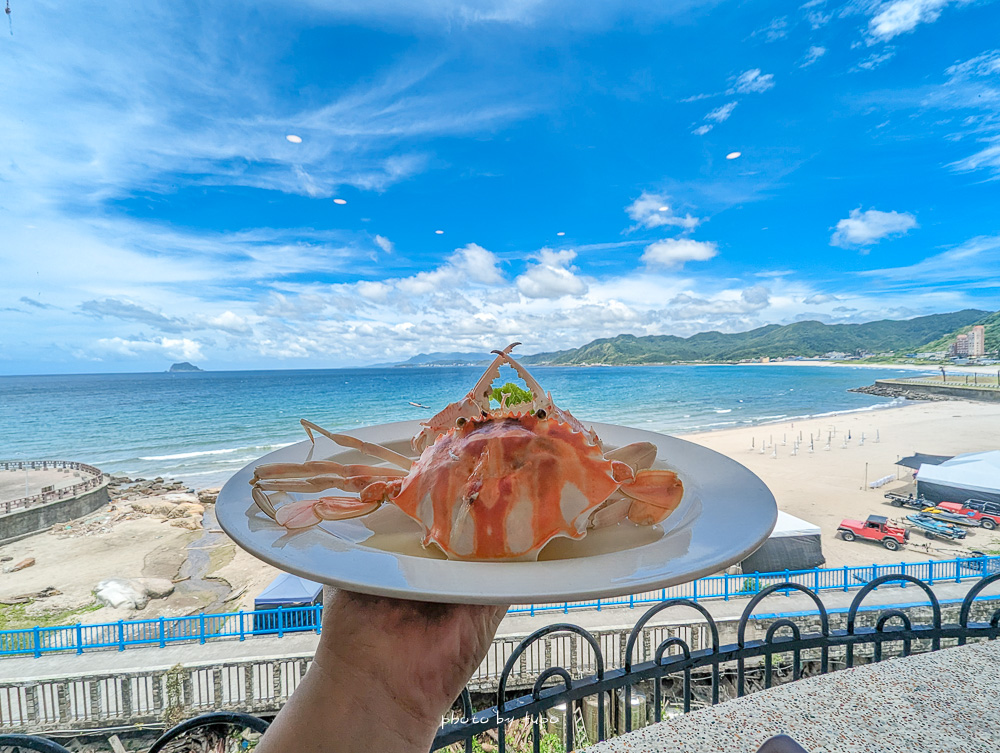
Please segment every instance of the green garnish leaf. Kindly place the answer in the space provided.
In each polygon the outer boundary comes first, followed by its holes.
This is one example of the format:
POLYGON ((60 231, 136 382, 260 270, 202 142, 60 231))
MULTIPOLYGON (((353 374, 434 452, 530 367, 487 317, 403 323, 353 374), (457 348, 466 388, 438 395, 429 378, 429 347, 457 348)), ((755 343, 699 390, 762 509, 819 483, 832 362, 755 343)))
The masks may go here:
POLYGON ((506 406, 511 407, 523 403, 527 403, 533 401, 533 394, 528 390, 522 388, 516 384, 509 382, 498 388, 493 388, 491 399, 500 405, 503 395, 507 394, 506 406))

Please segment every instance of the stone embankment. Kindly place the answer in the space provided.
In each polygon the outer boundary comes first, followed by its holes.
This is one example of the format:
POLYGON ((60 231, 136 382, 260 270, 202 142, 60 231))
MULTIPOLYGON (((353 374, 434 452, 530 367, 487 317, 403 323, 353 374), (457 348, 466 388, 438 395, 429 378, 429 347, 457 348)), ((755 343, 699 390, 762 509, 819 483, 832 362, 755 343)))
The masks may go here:
POLYGON ((881 397, 896 398, 904 398, 909 400, 936 401, 959 399, 948 395, 934 394, 916 389, 876 383, 877 384, 855 388, 847 390, 853 392, 867 394, 881 397))

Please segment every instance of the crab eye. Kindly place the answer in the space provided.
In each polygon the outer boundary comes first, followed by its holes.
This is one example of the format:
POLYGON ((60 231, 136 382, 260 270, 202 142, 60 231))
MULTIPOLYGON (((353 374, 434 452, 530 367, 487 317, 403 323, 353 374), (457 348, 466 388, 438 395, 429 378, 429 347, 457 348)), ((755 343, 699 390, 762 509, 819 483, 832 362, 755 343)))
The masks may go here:
POLYGON ((464 417, 460 417, 456 419, 456 426, 460 428, 464 426, 467 422, 467 419, 464 417))
POLYGON ((535 414, 536 418, 541 419, 545 419, 547 414, 545 410, 543 409, 538 409, 535 414))

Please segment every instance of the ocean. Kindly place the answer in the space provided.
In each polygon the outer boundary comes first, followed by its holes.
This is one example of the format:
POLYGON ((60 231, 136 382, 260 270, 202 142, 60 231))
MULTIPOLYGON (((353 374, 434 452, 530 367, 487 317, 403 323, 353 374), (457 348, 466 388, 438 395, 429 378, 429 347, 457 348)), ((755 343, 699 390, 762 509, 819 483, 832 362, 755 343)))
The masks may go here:
MULTIPOLYGON (((306 438, 298 420, 304 417, 335 431, 393 421, 425 418, 467 392, 481 373, 480 368, 409 368, 350 369, 0 377, 0 459, 61 459, 88 462, 107 472, 139 477, 170 476, 197 488, 220 486, 237 470, 269 451, 306 438), (411 401, 430 407, 425 409, 409 405, 411 401)), ((805 366, 705 366, 593 367, 532 367, 532 372, 558 403, 582 420, 615 423, 673 435, 851 411, 876 409, 893 404, 891 400, 846 391, 884 377, 914 374, 897 369, 805 366)), ((501 378, 513 380, 513 373, 505 368, 501 378)))

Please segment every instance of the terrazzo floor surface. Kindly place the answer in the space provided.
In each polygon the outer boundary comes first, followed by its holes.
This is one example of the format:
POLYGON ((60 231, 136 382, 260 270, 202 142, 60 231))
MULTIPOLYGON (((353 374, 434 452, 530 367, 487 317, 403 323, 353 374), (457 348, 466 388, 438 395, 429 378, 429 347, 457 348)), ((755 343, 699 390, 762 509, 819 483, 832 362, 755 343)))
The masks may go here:
POLYGON ((959 751, 966 753, 994 753, 1000 749, 1000 640, 941 650, 813 677, 687 714, 589 748, 593 753, 754 753, 768 737, 786 733, 811 753, 932 753, 959 751))

